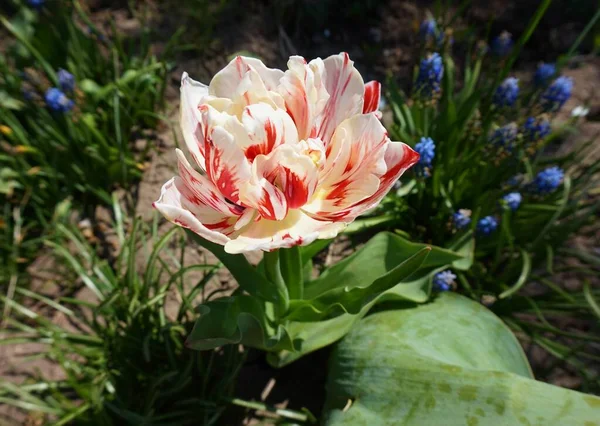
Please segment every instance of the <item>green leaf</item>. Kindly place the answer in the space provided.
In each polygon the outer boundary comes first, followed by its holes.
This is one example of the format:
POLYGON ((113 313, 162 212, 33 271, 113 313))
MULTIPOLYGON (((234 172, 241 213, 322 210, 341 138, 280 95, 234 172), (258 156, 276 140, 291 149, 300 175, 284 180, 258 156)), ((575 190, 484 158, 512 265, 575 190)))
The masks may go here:
MULTIPOLYGON (((356 314, 360 312, 365 305, 384 292, 390 289, 415 272, 425 260, 432 249, 428 247, 424 247, 390 271, 365 286, 350 287, 336 287, 310 300, 291 300, 290 305, 290 313, 286 318, 290 320, 307 321, 317 321, 329 316, 336 316, 345 313, 356 314)), ((416 288, 409 286, 408 290, 399 292, 399 296, 404 296, 408 299, 420 301, 422 292, 420 288, 416 288)))
MULTIPOLYGON (((419 243, 413 243, 397 235, 387 232, 382 232, 373 237, 366 245, 350 256, 325 271, 320 277, 305 286, 305 299, 313 299, 335 288, 351 288, 365 286, 365 283, 371 283, 389 272, 402 262, 427 246, 419 243)), ((420 270, 422 274, 435 268, 446 265, 463 258, 461 255, 449 250, 433 246, 431 252, 421 266, 420 270)))
POLYGON ((245 257, 241 254, 228 254, 221 245, 210 242, 202 238, 196 234, 188 230, 186 234, 199 244, 213 253, 223 264, 230 272, 243 290, 247 291, 249 294, 257 296, 267 301, 276 302, 277 296, 273 284, 268 281, 266 277, 259 273, 255 267, 251 265, 245 257))
MULTIPOLYGON (((472 237, 459 241, 455 246, 456 252, 451 252, 433 246, 431 252, 421 267, 433 264, 435 269, 429 268, 423 271, 419 270, 407 279, 369 301, 362 308, 357 314, 347 313, 331 319, 311 322, 290 321, 286 328, 298 346, 297 352, 285 351, 269 354, 268 360, 274 367, 282 367, 296 360, 306 354, 326 346, 340 339, 362 318, 367 314, 372 307, 379 303, 389 301, 407 303, 406 299, 421 302, 427 299, 433 275, 437 272, 451 266, 455 269, 460 269, 464 266, 468 269, 470 265, 463 262, 464 258, 460 256, 459 252, 466 256, 470 253, 471 259, 474 243, 472 237)), ((368 255, 373 249, 380 258, 384 256, 377 248, 388 239, 397 243, 414 245, 393 234, 382 233, 372 239, 363 249, 368 255)), ((394 250, 398 249, 398 244, 390 244, 389 247, 394 250)), ((372 267, 383 268, 378 262, 373 262, 372 267)), ((425 246, 417 244, 419 249, 425 246)), ((372 266, 367 266, 367 270, 372 266)))
POLYGON ((503 299, 511 296, 521 289, 526 282, 528 278, 531 271, 531 258, 529 254, 525 250, 521 249, 522 265, 522 270, 515 284, 500 294, 498 298, 503 299))
POLYGON ((282 350, 288 350, 295 351, 295 347, 288 331, 282 326, 275 327, 271 326, 264 308, 259 299, 246 295, 221 298, 198 306, 200 316, 186 342, 187 347, 198 350, 206 350, 229 344, 242 344, 267 351, 282 350))
POLYGON ((467 298, 447 292, 437 298, 434 303, 400 310, 380 312, 368 317, 352 330, 336 349, 332 356, 323 424, 329 426, 370 424, 389 425, 501 426, 506 425, 595 425, 600 417, 600 398, 553 386, 533 380, 526 358, 517 340, 503 322, 481 305, 467 298))

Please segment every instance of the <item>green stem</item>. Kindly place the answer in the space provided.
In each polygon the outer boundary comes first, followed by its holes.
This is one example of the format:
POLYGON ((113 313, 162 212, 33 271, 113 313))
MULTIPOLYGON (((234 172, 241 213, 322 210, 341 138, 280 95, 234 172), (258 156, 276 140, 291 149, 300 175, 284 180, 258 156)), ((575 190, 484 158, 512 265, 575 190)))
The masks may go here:
POLYGON ((227 401, 233 405, 256 410, 261 410, 266 412, 270 412, 282 417, 293 420, 304 422, 312 420, 309 414, 295 411, 288 409, 284 409, 271 406, 261 402, 255 401, 247 401, 242 399, 236 398, 228 398, 227 401))
POLYGON ((290 299, 302 299, 304 286, 303 277, 303 272, 302 255, 301 257, 299 246, 294 246, 287 249, 283 249, 279 251, 281 272, 288 290, 290 299))
POLYGON ((600 17, 600 9, 598 9, 596 13, 588 23, 584 29, 579 35, 563 59, 559 60, 559 67, 562 67, 573 55, 577 49, 583 41, 589 32, 594 26, 600 17))
POLYGON ((265 252, 264 257, 264 265, 267 278, 275 287, 277 296, 276 313, 276 317, 281 317, 287 313, 289 306, 289 294, 281 270, 279 250, 275 250, 270 252, 265 252))

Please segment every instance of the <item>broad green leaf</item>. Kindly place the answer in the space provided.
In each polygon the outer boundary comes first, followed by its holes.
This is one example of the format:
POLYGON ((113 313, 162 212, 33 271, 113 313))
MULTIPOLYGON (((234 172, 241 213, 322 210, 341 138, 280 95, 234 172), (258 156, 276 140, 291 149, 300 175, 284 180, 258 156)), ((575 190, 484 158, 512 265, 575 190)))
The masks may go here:
POLYGON ((454 269, 465 271, 471 268, 474 260, 475 242, 472 231, 469 231, 465 236, 461 238, 456 242, 454 244, 450 245, 449 249, 462 256, 461 258, 451 263, 454 269))
MULTIPOLYGON (((336 287, 310 300, 291 300, 290 305, 290 313, 286 319, 302 321, 317 321, 328 316, 336 316, 345 313, 358 314, 366 304, 384 292, 390 289, 415 272, 426 259, 431 250, 429 247, 425 247, 398 265, 389 272, 370 283, 366 282, 364 286, 348 287, 336 287)), ((420 299, 420 289, 411 289, 407 297, 410 301, 415 298, 420 299)))
POLYGON ((251 265, 245 257, 241 254, 230 254, 224 251, 223 246, 207 241, 191 231, 187 231, 188 235, 199 244, 213 253, 223 264, 230 272, 243 290, 247 291, 249 294, 257 296, 267 301, 277 302, 277 295, 272 284, 267 279, 265 276, 258 272, 257 268, 251 265))
POLYGON ((377 313, 368 317, 355 327, 338 346, 332 356, 323 424, 329 426, 370 424, 385 425, 503 426, 508 425, 597 425, 600 418, 600 398, 553 386, 533 380, 526 358, 517 340, 503 322, 481 305, 467 298, 447 292, 430 304, 377 313))
POLYGON ((281 325, 275 328, 271 326, 263 305, 258 298, 246 295, 235 296, 217 299, 198 306, 200 316, 185 344, 192 349, 201 350, 213 349, 226 344, 242 344, 267 351, 284 350, 296 350, 288 331, 281 325))
MULTIPOLYGON (((269 354, 269 362, 276 367, 282 367, 298 359, 304 355, 326 346, 340 339, 351 329, 353 325, 366 315, 372 307, 378 303, 391 301, 404 303, 408 300, 415 302, 423 302, 427 300, 431 285, 431 281, 434 274, 449 267, 460 270, 464 270, 470 268, 470 262, 465 262, 466 257, 461 257, 458 253, 468 257, 472 260, 472 254, 474 246, 474 241, 471 237, 458 241, 453 247, 456 251, 454 256, 446 256, 446 250, 442 251, 444 256, 439 254, 435 269, 428 268, 425 272, 418 271, 405 280, 366 303, 358 313, 346 313, 335 318, 311 322, 290 321, 286 328, 298 345, 298 350, 294 352, 290 351, 269 354), (441 263, 444 258, 447 263, 441 263)), ((432 246, 431 254, 441 249, 432 246)), ((392 234, 379 234, 383 236, 391 236, 395 238, 400 238, 392 234)), ((431 253, 423 266, 430 263, 431 253)))
MULTIPOLYGON (((427 246, 426 244, 412 243, 397 235, 387 232, 382 232, 373 237, 365 246, 350 256, 325 271, 320 277, 306 285, 304 293, 305 299, 313 299, 326 292, 336 288, 351 288, 365 286, 365 283, 371 283, 380 277, 386 274, 402 262, 427 246)), ((462 259, 462 256, 450 250, 433 247, 431 251, 421 266, 421 270, 423 274, 427 271, 444 265, 448 265, 455 261, 462 259)))

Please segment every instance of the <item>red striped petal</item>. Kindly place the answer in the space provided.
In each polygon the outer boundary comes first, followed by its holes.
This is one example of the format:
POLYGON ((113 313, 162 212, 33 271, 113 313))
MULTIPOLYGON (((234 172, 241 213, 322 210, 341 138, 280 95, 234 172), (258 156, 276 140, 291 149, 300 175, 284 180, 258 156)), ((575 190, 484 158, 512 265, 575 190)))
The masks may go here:
POLYGON ((378 110, 380 100, 381 92, 381 84, 377 81, 373 80, 366 84, 365 87, 363 113, 367 113, 374 112, 378 110))
POLYGON ((370 196, 378 190, 380 178, 387 170, 384 158, 386 147, 390 142, 385 129, 373 114, 360 114, 346 120, 337 128, 326 153, 326 160, 319 179, 319 188, 318 195, 303 209, 317 216, 322 215, 326 216, 339 210, 347 208, 370 196))
POLYGON ((293 120, 296 126, 300 140, 308 139, 313 133, 316 118, 321 112, 325 106, 329 96, 323 82, 324 70, 324 62, 320 59, 316 59, 307 64, 305 59, 299 56, 291 56, 288 62, 288 69, 285 73, 281 81, 279 88, 279 92, 284 98, 286 110, 293 120))
POLYGON ((250 165, 242 150, 236 143, 233 136, 221 126, 215 126, 205 147, 206 157, 206 171, 209 178, 223 195, 229 200, 234 203, 239 204, 240 183, 248 181, 250 177, 250 165))
POLYGON ((194 204, 200 206, 206 206, 224 215, 231 216, 237 216, 242 214, 244 209, 240 206, 228 202, 224 196, 214 184, 204 176, 193 169, 185 157, 182 151, 177 148, 176 152, 178 159, 178 168, 181 179, 185 182, 186 186, 189 190, 189 201, 194 204))
POLYGON ((333 55, 327 58, 323 61, 325 68, 325 77, 324 84, 326 89, 329 94, 329 98, 317 121, 317 131, 316 136, 323 140, 327 146, 336 128, 346 119, 362 112, 363 108, 363 101, 365 89, 364 84, 359 72, 354 67, 347 53, 344 52, 337 55, 333 55))
POLYGON ((245 107, 242 116, 242 123, 247 133, 248 138, 238 138, 237 143, 243 148, 246 157, 251 163, 259 155, 267 155, 273 151, 276 147, 282 144, 296 144, 298 141, 298 136, 294 123, 287 113, 283 110, 275 109, 271 106, 263 103, 251 105, 245 107))
POLYGON ((322 212, 318 215, 321 219, 334 220, 352 221, 358 216, 378 205, 394 184, 404 172, 418 162, 420 155, 407 145, 400 142, 390 142, 387 146, 385 154, 385 160, 387 167, 387 171, 380 177, 379 188, 370 196, 348 208, 336 211, 322 212))
POLYGON ((180 110, 180 123, 182 132, 187 148, 194 160, 203 170, 205 166, 204 149, 204 136, 201 121, 201 115, 198 108, 201 102, 208 94, 208 87, 190 78, 187 73, 183 73, 182 78, 180 92, 180 99, 181 103, 180 110))

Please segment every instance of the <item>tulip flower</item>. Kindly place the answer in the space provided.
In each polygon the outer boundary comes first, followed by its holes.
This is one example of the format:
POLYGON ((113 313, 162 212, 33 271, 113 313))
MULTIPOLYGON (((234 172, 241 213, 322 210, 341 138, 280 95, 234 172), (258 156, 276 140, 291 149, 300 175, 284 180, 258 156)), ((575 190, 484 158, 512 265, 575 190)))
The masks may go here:
POLYGON ((193 80, 184 72, 181 87, 181 128, 193 164, 177 149, 179 175, 164 184, 159 200, 153 204, 167 219, 194 232, 209 241, 223 245, 227 253, 241 253, 254 250, 271 251, 275 249, 309 244, 316 239, 331 239, 358 216, 379 203, 403 172, 418 161, 419 155, 404 143, 391 141, 378 118, 380 83, 373 81, 366 84, 345 52, 322 60, 318 58, 307 63, 303 57, 291 56, 286 71, 268 68, 258 59, 238 56, 214 77, 208 86, 193 80))

